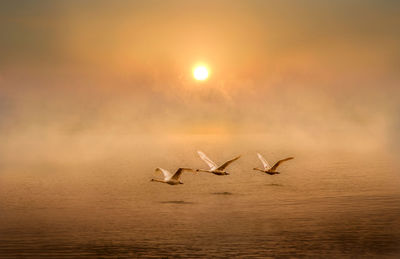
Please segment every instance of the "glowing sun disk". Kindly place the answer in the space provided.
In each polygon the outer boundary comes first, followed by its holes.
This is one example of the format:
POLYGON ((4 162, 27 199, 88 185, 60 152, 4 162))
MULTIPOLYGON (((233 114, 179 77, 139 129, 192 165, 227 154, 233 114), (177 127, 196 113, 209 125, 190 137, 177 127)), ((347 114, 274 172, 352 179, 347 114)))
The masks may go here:
POLYGON ((207 79, 209 75, 208 69, 204 66, 198 66, 196 67, 195 67, 193 71, 193 75, 196 80, 202 80, 200 81, 207 79))

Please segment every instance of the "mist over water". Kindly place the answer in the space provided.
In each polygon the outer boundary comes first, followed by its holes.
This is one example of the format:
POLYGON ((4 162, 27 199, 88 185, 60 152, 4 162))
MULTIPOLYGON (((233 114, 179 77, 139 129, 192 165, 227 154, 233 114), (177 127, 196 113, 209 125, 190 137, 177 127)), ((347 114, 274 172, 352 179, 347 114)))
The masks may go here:
POLYGON ((219 88, 213 82, 188 89, 185 84, 138 83, 131 80, 78 80, 76 74, 64 81, 67 76, 51 72, 49 77, 28 76, 24 73, 3 76, 0 112, 0 156, 0 257, 58 258, 173 257, 311 257, 345 258, 362 257, 395 258, 399 256, 400 238, 400 193, 399 164, 395 157, 398 146, 396 88, 387 87, 387 92, 381 93, 371 85, 365 88, 359 98, 357 88, 339 89, 310 84, 297 85, 298 79, 276 84, 234 84, 219 88), (229 167, 230 176, 186 173, 182 176, 183 185, 171 186, 149 181, 154 177, 162 177, 153 171, 158 166, 174 172, 178 167, 206 168, 206 164, 198 158, 196 150, 202 150, 218 164, 241 154, 241 158, 229 167), (261 152, 271 163, 290 155, 296 158, 281 165, 282 174, 275 176, 264 175, 251 169, 260 165, 255 152, 261 152))
POLYGON ((399 164, 392 156, 381 152, 354 152, 305 148, 287 145, 270 144, 267 137, 259 135, 179 135, 171 136, 142 135, 126 137, 121 142, 102 144, 96 139, 96 152, 88 145, 76 146, 67 157, 66 150, 48 150, 48 156, 26 160, 2 162, 0 178, 1 234, 0 254, 5 258, 18 256, 33 258, 61 258, 84 257, 92 258, 139 257, 278 257, 282 256, 344 258, 365 257, 396 258, 400 253, 400 188, 399 164), (185 173, 182 177, 183 185, 173 186, 149 181, 154 177, 162 177, 153 170, 158 166, 174 172, 178 167, 208 168, 196 153, 199 148, 218 164, 242 153, 240 159, 228 167, 229 176, 217 176, 205 173, 185 173), (281 175, 269 176, 251 169, 260 165, 255 152, 261 152, 271 163, 289 155, 296 158, 280 166, 281 175))
POLYGON ((104 81, 81 79, 74 75, 64 81, 65 75, 52 72, 49 77, 30 76, 25 73, 3 75, 0 129, 0 208, 0 257, 58 258, 173 257, 366 257, 395 258, 399 256, 400 238, 400 192, 399 165, 395 158, 398 140, 396 117, 398 104, 391 98, 398 90, 388 87, 386 93, 380 93, 371 86, 365 88, 361 97, 357 97, 355 88, 339 90, 314 84, 298 86, 298 79, 282 84, 234 84, 219 88, 212 82, 190 88, 180 83, 161 86, 160 82, 137 82, 113 78, 104 81), (218 164, 241 154, 241 158, 228 167, 230 175, 222 177, 208 174, 185 173, 182 178, 184 185, 172 186, 149 181, 154 177, 162 177, 153 171, 158 166, 174 172, 178 167, 207 168, 197 155, 196 150, 202 150, 218 164), (289 156, 296 158, 281 165, 282 174, 275 176, 264 175, 251 169, 261 165, 255 153, 261 152, 270 163, 289 156))

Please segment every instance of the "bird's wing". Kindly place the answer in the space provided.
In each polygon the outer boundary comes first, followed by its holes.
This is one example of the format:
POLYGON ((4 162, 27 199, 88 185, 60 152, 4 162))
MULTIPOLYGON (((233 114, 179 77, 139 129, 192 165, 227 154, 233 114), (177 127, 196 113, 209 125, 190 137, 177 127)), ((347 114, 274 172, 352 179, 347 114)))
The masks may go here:
POLYGON ((168 181, 169 180, 172 178, 172 174, 168 171, 164 169, 160 168, 156 168, 155 171, 159 171, 163 173, 164 177, 164 180, 168 181))
POLYGON ((193 170, 189 168, 179 168, 172 177, 172 179, 177 180, 179 180, 180 176, 182 175, 183 171, 188 170, 193 170))
POLYGON ((271 167, 267 161, 266 160, 261 154, 257 153, 258 158, 260 159, 263 165, 265 170, 267 170, 271 168, 271 167))
POLYGON ((209 166, 211 170, 213 170, 217 168, 217 165, 210 159, 201 151, 197 151, 201 159, 206 162, 209 166))
POLYGON ((220 170, 223 170, 230 164, 241 157, 242 156, 237 156, 239 157, 236 157, 226 162, 216 169, 220 170))
POLYGON ((291 157, 287 158, 280 160, 274 164, 274 166, 269 170, 274 171, 275 171, 280 164, 285 161, 287 161, 293 159, 294 159, 294 157, 291 157))

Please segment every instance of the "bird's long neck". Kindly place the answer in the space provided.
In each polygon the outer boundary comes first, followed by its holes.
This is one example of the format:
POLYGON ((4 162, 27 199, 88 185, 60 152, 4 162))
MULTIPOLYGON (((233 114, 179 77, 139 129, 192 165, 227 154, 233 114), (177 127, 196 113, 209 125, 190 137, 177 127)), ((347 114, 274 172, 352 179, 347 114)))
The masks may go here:
POLYGON ((156 179, 151 179, 151 181, 162 182, 160 183, 165 183, 165 181, 156 179))
POLYGON ((258 168, 253 168, 253 170, 257 170, 263 172, 265 172, 265 170, 258 168))
POLYGON ((202 172, 213 173, 209 170, 207 170, 199 169, 197 171, 202 172))

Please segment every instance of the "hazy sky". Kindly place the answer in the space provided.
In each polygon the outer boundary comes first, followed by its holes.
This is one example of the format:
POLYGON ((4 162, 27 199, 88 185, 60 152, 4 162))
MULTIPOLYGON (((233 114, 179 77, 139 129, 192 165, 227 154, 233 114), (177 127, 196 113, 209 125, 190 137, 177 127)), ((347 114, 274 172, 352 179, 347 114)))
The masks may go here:
POLYGON ((295 136, 295 139, 367 139, 382 143, 399 143, 399 131, 400 33, 400 1, 341 1, 266 1, 258 0, 235 1, 167 1, 13 1, 0 1, 0 131, 9 135, 43 132, 69 135, 97 132, 104 134, 137 133, 258 133, 295 136), (203 83, 195 82, 191 74, 193 66, 199 62, 206 63, 211 71, 210 79, 203 83))

